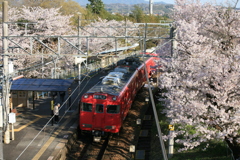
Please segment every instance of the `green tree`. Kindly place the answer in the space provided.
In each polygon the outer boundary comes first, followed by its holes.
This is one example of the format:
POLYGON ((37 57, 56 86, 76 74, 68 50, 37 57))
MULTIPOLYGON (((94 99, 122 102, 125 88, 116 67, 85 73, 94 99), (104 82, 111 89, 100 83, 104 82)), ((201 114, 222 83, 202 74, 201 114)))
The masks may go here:
POLYGON ((142 8, 137 5, 134 5, 134 9, 132 11, 132 15, 131 13, 129 17, 133 18, 137 23, 144 22, 145 16, 143 10, 141 9, 142 8))
POLYGON ((89 5, 88 3, 86 7, 89 11, 90 9, 93 13, 97 14, 100 14, 104 9, 105 11, 104 6, 104 5, 102 1, 103 0, 87 0, 91 3, 89 5))
POLYGON ((100 13, 99 17, 103 19, 109 20, 110 22, 110 20, 123 21, 125 19, 124 16, 123 16, 119 14, 112 14, 107 11, 108 10, 104 10, 100 13))

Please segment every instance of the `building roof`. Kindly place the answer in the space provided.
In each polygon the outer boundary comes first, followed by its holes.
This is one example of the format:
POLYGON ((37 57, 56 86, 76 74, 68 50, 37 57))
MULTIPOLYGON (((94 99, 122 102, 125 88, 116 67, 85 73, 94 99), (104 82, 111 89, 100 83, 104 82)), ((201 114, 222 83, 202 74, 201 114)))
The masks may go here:
POLYGON ((67 90, 71 85, 74 80, 70 79, 35 79, 21 78, 13 81, 11 86, 11 90, 24 91, 67 91, 67 90))

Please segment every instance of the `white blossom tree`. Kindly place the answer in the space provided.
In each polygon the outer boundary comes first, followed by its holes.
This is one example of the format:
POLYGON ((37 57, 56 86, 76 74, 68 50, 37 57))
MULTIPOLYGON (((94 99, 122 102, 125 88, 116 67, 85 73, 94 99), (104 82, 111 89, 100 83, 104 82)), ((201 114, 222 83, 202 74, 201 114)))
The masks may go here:
POLYGON ((173 57, 170 63, 165 63, 170 65, 166 67, 165 73, 160 76, 160 88, 167 91, 161 94, 164 98, 159 100, 166 100, 166 107, 163 111, 166 115, 176 127, 175 134, 177 143, 181 143, 184 147, 178 151, 188 150, 203 144, 207 147, 209 142, 212 140, 226 141, 233 152, 234 158, 240 158, 240 152, 240 100, 240 44, 239 36, 240 32, 240 12, 230 7, 225 7, 215 6, 209 3, 201 4, 199 0, 195 1, 185 0, 176 0, 176 4, 174 8, 174 26, 176 29, 176 40, 178 44, 173 57), (177 139, 180 134, 181 138, 177 139))
MULTIPOLYGON (((31 39, 27 37, 21 37, 21 36, 56 35, 63 35, 74 34, 73 28, 70 24, 70 20, 71 16, 61 15, 59 11, 61 8, 54 8, 46 9, 39 7, 28 7, 24 6, 21 8, 10 8, 8 13, 9 19, 9 36, 19 36, 14 38, 9 38, 9 52, 19 55, 10 57, 15 59, 14 62, 15 68, 18 70, 23 70, 27 68, 30 68, 41 62, 42 56, 39 56, 40 53, 42 53, 44 58, 44 62, 49 61, 53 58, 47 55, 50 51, 40 43, 36 40, 32 40, 33 44, 31 44, 31 39), (33 46, 32 55, 27 55, 26 51, 30 52, 31 45, 33 46)), ((44 72, 46 74, 42 77, 49 77, 49 70, 53 65, 53 63, 48 66, 42 67, 43 71, 39 72, 41 70, 36 70, 35 68, 25 76, 36 76, 40 75, 44 72)), ((51 48, 56 49, 57 47, 56 42, 56 38, 51 38, 45 37, 40 39, 45 45, 51 48)))
MULTIPOLYGON (((89 43, 90 44, 88 49, 94 54, 103 51, 110 49, 115 48, 116 44, 116 39, 113 37, 118 36, 125 36, 125 27, 127 28, 127 34, 126 36, 129 36, 136 35, 138 31, 138 28, 134 26, 134 23, 129 21, 120 21, 112 20, 108 21, 108 20, 98 18, 95 22, 90 23, 88 26, 82 27, 85 28, 81 31, 81 35, 86 36, 96 36, 107 37, 105 38, 99 38, 101 39, 95 38, 90 38, 88 39, 89 43)), ((82 49, 86 48, 87 40, 85 37, 82 42, 82 49)), ((121 44, 120 42, 119 44, 119 39, 117 39, 118 47, 120 47, 126 43, 121 44)))
MULTIPOLYGON (((14 62, 15 66, 18 70, 23 70, 27 68, 32 68, 37 64, 41 64, 42 58, 41 54, 43 54, 44 62, 48 62, 54 60, 55 62, 51 63, 47 66, 41 67, 44 71, 40 71, 40 69, 33 70, 25 76, 32 76, 34 77, 44 75, 43 77, 49 77, 51 69, 56 62, 58 67, 65 68, 69 68, 73 66, 74 58, 71 54, 78 54, 78 37, 78 28, 72 26, 70 21, 71 15, 63 15, 59 12, 60 8, 49 8, 45 9, 40 7, 28 7, 24 6, 21 8, 9 8, 9 36, 19 36, 16 38, 10 38, 9 45, 9 52, 20 54, 14 57, 15 58, 14 62), (58 47, 59 39, 52 37, 47 36, 71 36, 74 38, 68 38, 69 43, 61 39, 61 57, 55 56, 49 57, 48 53, 54 54, 52 51, 58 52, 58 47), (39 36, 39 39, 42 43, 35 39, 31 43, 31 39, 23 36, 39 36), (28 55, 25 51, 29 51, 32 50, 32 55, 28 55), (44 47, 48 46, 49 48, 44 47)), ((99 19, 97 21, 90 24, 90 26, 96 26, 94 27, 88 27, 81 32, 80 36, 90 36, 93 32, 95 36, 117 36, 124 33, 124 27, 115 27, 118 26, 125 25, 129 26, 129 25, 133 26, 133 23, 126 21, 118 22, 114 20, 110 21, 99 19), (100 29, 98 29, 95 27, 104 27, 100 29)), ((115 47, 115 38, 81 38, 81 53, 84 53, 88 51, 92 53, 97 53, 115 47)), ((131 34, 135 31, 128 30, 131 34)), ((118 44, 119 48, 122 44, 118 44)))

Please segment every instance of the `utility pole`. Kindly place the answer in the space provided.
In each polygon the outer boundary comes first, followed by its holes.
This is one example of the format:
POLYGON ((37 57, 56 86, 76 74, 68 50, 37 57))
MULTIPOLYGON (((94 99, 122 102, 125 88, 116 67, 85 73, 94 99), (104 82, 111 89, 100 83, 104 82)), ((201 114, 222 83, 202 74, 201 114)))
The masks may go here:
POLYGON ((4 1, 2 7, 3 5, 3 11, 2 9, 3 15, 2 23, 3 27, 3 79, 2 92, 2 96, 3 112, 4 118, 3 116, 4 126, 4 142, 5 144, 9 144, 10 142, 10 135, 8 118, 10 109, 9 106, 9 90, 10 92, 9 76, 8 57, 6 54, 8 54, 8 41, 6 37, 7 35, 8 37, 8 24, 5 22, 8 22, 8 2, 6 1, 4 1))
POLYGON ((3 160, 3 145, 2 140, 3 126, 3 113, 2 106, 3 108, 2 103, 2 94, 0 91, 0 160, 3 160))
MULTIPOLYGON (((80 28, 81 26, 81 13, 79 13, 78 18, 78 47, 79 51, 81 48, 81 41, 80 37, 81 33, 80 34, 81 30, 80 28)), ((80 54, 80 50, 79 52, 78 50, 78 54, 80 54)))
MULTIPOLYGON (((127 33, 128 35, 127 30, 127 18, 125 18, 125 35, 127 38, 127 33)), ((126 48, 128 44, 128 39, 126 38, 125 39, 125 44, 126 48)))
MULTIPOLYGON (((81 41, 80 36, 81 32, 80 34, 81 19, 81 13, 79 13, 78 20, 78 55, 80 55, 81 45, 81 41)), ((81 60, 78 64, 78 77, 79 91, 80 91, 81 77, 81 60)))

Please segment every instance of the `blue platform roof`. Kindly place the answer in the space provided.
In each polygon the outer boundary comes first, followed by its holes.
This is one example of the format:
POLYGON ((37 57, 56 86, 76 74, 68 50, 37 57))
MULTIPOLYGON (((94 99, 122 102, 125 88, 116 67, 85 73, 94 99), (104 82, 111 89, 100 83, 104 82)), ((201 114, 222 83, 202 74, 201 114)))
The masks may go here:
POLYGON ((11 90, 22 91, 68 91, 66 90, 70 87, 74 80, 70 79, 33 79, 21 78, 13 81, 11 86, 11 90))

